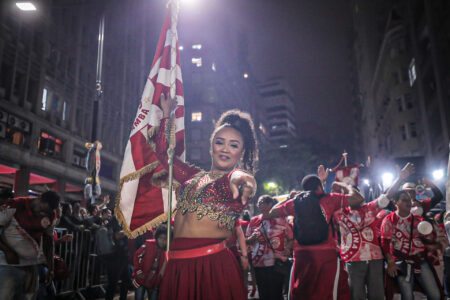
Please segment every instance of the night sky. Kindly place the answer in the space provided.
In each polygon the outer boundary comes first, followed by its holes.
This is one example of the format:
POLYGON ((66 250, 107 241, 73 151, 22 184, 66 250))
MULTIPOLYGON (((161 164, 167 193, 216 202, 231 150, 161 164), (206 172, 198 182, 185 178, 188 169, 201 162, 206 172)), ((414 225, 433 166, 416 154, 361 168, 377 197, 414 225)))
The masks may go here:
MULTIPOLYGON (((284 76, 294 89, 298 118, 310 122, 316 123, 321 127, 320 134, 324 136, 325 141, 330 138, 332 143, 340 143, 337 148, 350 148, 352 140, 351 119, 351 100, 349 75, 350 61, 351 16, 348 1, 342 0, 330 0, 312 1, 308 0, 286 1, 248 0, 243 2, 241 14, 246 11, 248 18, 240 18, 247 26, 249 30, 249 59, 254 72, 260 81, 278 75, 284 76), (326 132, 331 132, 331 136, 326 136, 326 132)), ((298 130, 309 130, 305 125, 298 130)))
POLYGON ((193 28, 194 23, 210 22, 214 23, 214 18, 207 20, 214 14, 220 14, 230 19, 236 29, 246 34, 248 39, 248 57, 253 77, 260 82, 276 76, 282 76, 286 78, 293 89, 295 101, 297 105, 297 117, 300 121, 299 132, 302 137, 305 131, 311 132, 315 138, 333 146, 340 151, 345 149, 351 151, 353 142, 350 82, 351 46, 351 28, 352 24, 350 6, 347 0, 322 0, 318 1, 304 0, 207 0, 192 0, 195 6, 181 6, 179 28, 181 41, 188 36, 209 36, 214 35, 213 29, 200 26, 193 28))

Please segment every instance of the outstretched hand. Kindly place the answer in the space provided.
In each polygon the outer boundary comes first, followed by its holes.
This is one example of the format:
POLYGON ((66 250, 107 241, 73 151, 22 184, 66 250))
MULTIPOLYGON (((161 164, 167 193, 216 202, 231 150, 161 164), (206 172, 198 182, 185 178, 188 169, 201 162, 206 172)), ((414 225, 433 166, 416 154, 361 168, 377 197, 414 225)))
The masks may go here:
POLYGON ((250 174, 238 170, 233 172, 230 179, 230 186, 234 200, 241 196, 241 200, 244 205, 255 195, 257 186, 255 178, 250 174))
POLYGON ((170 117, 170 114, 175 110, 177 106, 177 102, 176 98, 174 98, 166 97, 163 92, 160 97, 160 102, 161 108, 163 112, 163 117, 165 118, 170 117))
POLYGON ((399 176, 401 180, 405 180, 413 174, 414 174, 415 170, 415 168, 414 164, 408 162, 403 168, 400 172, 399 176))
POLYGON ((425 177, 422 180, 422 182, 425 186, 430 187, 434 187, 435 185, 429 178, 425 177))
POLYGON ((348 194, 350 191, 352 187, 347 184, 343 182, 334 181, 332 184, 331 189, 333 192, 338 193, 348 194))

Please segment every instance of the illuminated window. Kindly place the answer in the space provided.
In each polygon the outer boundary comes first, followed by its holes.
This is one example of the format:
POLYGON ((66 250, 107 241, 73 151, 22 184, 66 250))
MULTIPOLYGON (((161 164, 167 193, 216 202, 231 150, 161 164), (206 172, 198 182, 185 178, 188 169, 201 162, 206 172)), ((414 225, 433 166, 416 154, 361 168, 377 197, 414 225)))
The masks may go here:
POLYGON ((192 49, 199 50, 203 49, 202 48, 202 45, 200 44, 194 44, 193 46, 192 44, 192 49))
POLYGON ((64 100, 63 105, 62 120, 65 121, 66 121, 66 119, 67 105, 65 101, 64 100))
POLYGON ((202 112, 192 112, 191 117, 191 121, 194 122, 201 122, 202 120, 202 112))
POLYGON ((409 73, 408 71, 409 76, 409 80, 410 86, 414 86, 413 85, 415 81, 417 76, 416 74, 415 59, 413 58, 409 66, 409 73))
POLYGON ((191 60, 192 64, 196 65, 197 67, 201 67, 202 65, 202 58, 200 57, 196 58, 192 58, 191 60))
POLYGON ((46 156, 60 157, 62 152, 63 142, 62 140, 53 136, 46 132, 42 131, 38 142, 38 147, 39 153, 40 153, 46 156))
POLYGON ((23 133, 19 131, 15 131, 11 136, 12 138, 11 140, 12 144, 19 145, 23 145, 24 141, 24 137, 23 133))
POLYGON ((42 111, 46 111, 47 109, 47 101, 48 91, 45 87, 43 90, 43 91, 41 103, 41 109, 42 111))

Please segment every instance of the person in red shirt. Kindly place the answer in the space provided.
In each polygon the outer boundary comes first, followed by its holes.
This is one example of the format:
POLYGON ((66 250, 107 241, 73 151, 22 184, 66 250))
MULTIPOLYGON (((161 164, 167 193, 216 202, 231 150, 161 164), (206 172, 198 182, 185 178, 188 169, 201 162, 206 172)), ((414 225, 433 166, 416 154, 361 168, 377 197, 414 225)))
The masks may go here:
POLYGON ((345 262, 349 277, 349 283, 352 299, 356 300, 363 299, 383 299, 384 295, 383 274, 383 254, 379 242, 379 235, 376 226, 376 217, 378 213, 389 204, 389 200, 383 194, 382 197, 363 205, 346 207, 334 213, 335 220, 338 225, 341 236, 340 253, 341 259, 345 262))
POLYGON ((24 298, 26 293, 31 297, 36 294, 38 285, 38 277, 37 270, 39 264, 46 264, 49 271, 45 279, 47 283, 51 282, 54 274, 54 265, 53 256, 54 250, 53 231, 53 227, 56 221, 56 210, 58 209, 60 199, 58 194, 52 191, 48 191, 36 198, 26 197, 2 200, 3 205, 0 209, 2 215, 0 223, 0 279, 0 299, 20 299, 24 298))
POLYGON ((283 285, 286 275, 275 271, 275 262, 277 258, 283 262, 287 261, 291 253, 290 245, 293 238, 293 234, 292 229, 284 217, 268 219, 270 210, 278 201, 267 195, 263 195, 258 200, 257 204, 261 214, 252 218, 246 232, 247 242, 252 248, 252 266, 254 267, 260 300, 272 300, 283 299, 283 285))
POLYGON ((384 262, 384 258, 380 244, 379 215, 390 203, 389 199, 400 186, 414 171, 414 164, 408 163, 400 172, 399 176, 392 186, 388 190, 386 195, 381 195, 379 198, 368 203, 360 203, 343 208, 334 213, 334 218, 339 227, 341 236, 340 251, 341 258, 346 264, 346 268, 349 275, 349 283, 352 300, 375 300, 384 298, 383 270, 384 262))
POLYGON ((412 199, 407 191, 399 191, 394 196, 394 201, 396 206, 396 210, 388 215, 383 221, 381 228, 381 242, 388 264, 387 271, 388 275, 395 278, 400 290, 403 300, 415 299, 413 294, 415 282, 419 282, 428 299, 436 300, 441 298, 440 291, 430 265, 427 260, 426 255, 426 247, 423 242, 424 236, 419 233, 419 225, 423 220, 423 217, 411 215, 412 199))
MULTIPOLYGON (((332 221, 333 214, 338 210, 351 204, 361 203, 364 199, 359 193, 350 186, 343 183, 333 182, 333 190, 340 190, 345 193, 335 193, 325 194, 321 179, 314 175, 309 175, 303 178, 301 185, 303 190, 315 194, 319 199, 319 205, 328 228, 328 237, 323 241, 317 244, 305 245, 301 245, 296 238, 294 245, 294 266, 291 278, 290 295, 290 299, 302 300, 305 299, 350 299, 347 277, 342 264, 338 257, 337 244, 333 236, 332 221)), ((294 216, 294 224, 299 217, 295 208, 297 197, 286 200, 271 209, 270 216, 273 217, 294 216)), ((319 166, 319 175, 322 168, 323 171, 323 166, 319 166)))
POLYGON ((135 252, 133 259, 134 270, 132 274, 133 283, 136 288, 143 286, 147 291, 149 300, 157 299, 159 285, 161 281, 162 273, 166 261, 165 252, 167 245, 167 225, 160 225, 155 232, 155 238, 146 240, 144 244, 135 252))

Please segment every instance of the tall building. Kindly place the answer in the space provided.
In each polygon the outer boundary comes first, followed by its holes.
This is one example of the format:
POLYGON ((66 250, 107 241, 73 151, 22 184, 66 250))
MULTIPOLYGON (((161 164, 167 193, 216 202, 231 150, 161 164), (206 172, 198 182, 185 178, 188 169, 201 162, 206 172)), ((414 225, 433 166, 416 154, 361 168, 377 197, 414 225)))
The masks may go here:
POLYGON ((351 8, 353 23, 352 45, 353 51, 353 56, 349 59, 354 65, 350 72, 350 76, 353 101, 352 100, 355 117, 355 132, 356 142, 360 145, 354 145, 360 159, 371 154, 367 150, 368 146, 371 142, 370 133, 373 132, 372 123, 370 117, 374 109, 371 102, 368 101, 373 76, 374 76, 378 54, 383 38, 386 21, 389 11, 389 1, 373 1, 351 0, 351 8))
POLYGON ((446 166, 448 156, 450 136, 450 35, 450 21, 448 17, 450 10, 450 3, 446 1, 435 1, 417 0, 415 1, 406 1, 406 15, 410 45, 412 51, 408 66, 409 81, 413 91, 413 99, 420 110, 420 118, 418 119, 424 139, 421 145, 424 149, 427 165, 434 168, 446 166))
MULTIPOLYGON (((255 106, 258 101, 259 97, 254 78, 248 65, 245 29, 240 28, 231 22, 230 12, 224 10, 213 1, 206 6, 199 17, 186 9, 180 18, 179 29, 181 50, 181 59, 185 100, 186 160, 206 169, 210 168, 210 136, 213 131, 215 123, 223 112, 230 109, 238 109, 248 112, 255 117, 255 106)), ((259 121, 255 118, 255 126, 258 127, 259 121)))
POLYGON ((448 88, 450 82, 449 71, 449 49, 448 36, 450 32, 449 22, 445 17, 450 7, 446 1, 429 2, 420 0, 412 1, 376 2, 381 7, 377 9, 366 7, 375 4, 362 1, 353 1, 354 29, 354 47, 358 78, 358 92, 355 96, 359 98, 361 106, 361 131, 365 154, 374 157, 380 168, 390 162, 406 160, 410 159, 424 162, 424 169, 419 171, 426 174, 432 168, 444 166, 448 155, 449 129, 449 108, 450 96, 448 88), (373 28, 372 34, 367 33, 367 28, 373 28), (384 27, 378 26, 384 21, 384 27))
POLYGON ((135 1, 133 7, 122 1, 108 1, 108 7, 101 1, 51 1, 47 0, 36 2, 37 11, 19 11, 12 1, 1 2, 0 36, 0 185, 13 186, 17 195, 27 195, 29 190, 42 191, 48 188, 57 189, 66 199, 81 200, 84 181, 86 174, 84 167, 86 155, 85 143, 91 141, 93 131, 97 132, 97 138, 103 143, 101 177, 102 189, 109 194, 117 191, 117 183, 125 145, 150 65, 154 47, 148 40, 156 40, 161 22, 157 25, 142 11, 146 1, 135 1), (103 75, 104 92, 98 115, 98 127, 93 130, 93 106, 96 84, 96 64, 100 15, 104 13, 106 20, 103 75))
POLYGON ((259 92, 262 98, 259 108, 259 116, 265 125, 269 142, 278 147, 284 147, 297 139, 296 119, 295 108, 292 91, 284 78, 277 77, 279 78, 274 78, 258 85, 259 92))
POLYGON ((407 32, 403 18, 397 14, 397 10, 392 10, 387 23, 386 31, 379 54, 370 91, 367 98, 374 110, 368 117, 374 130, 368 137, 371 141, 373 156, 380 159, 393 159, 403 157, 415 157, 424 156, 425 152, 423 147, 424 137, 419 122, 420 118, 418 106, 414 102, 408 75, 408 66, 411 54, 406 44, 407 32))

